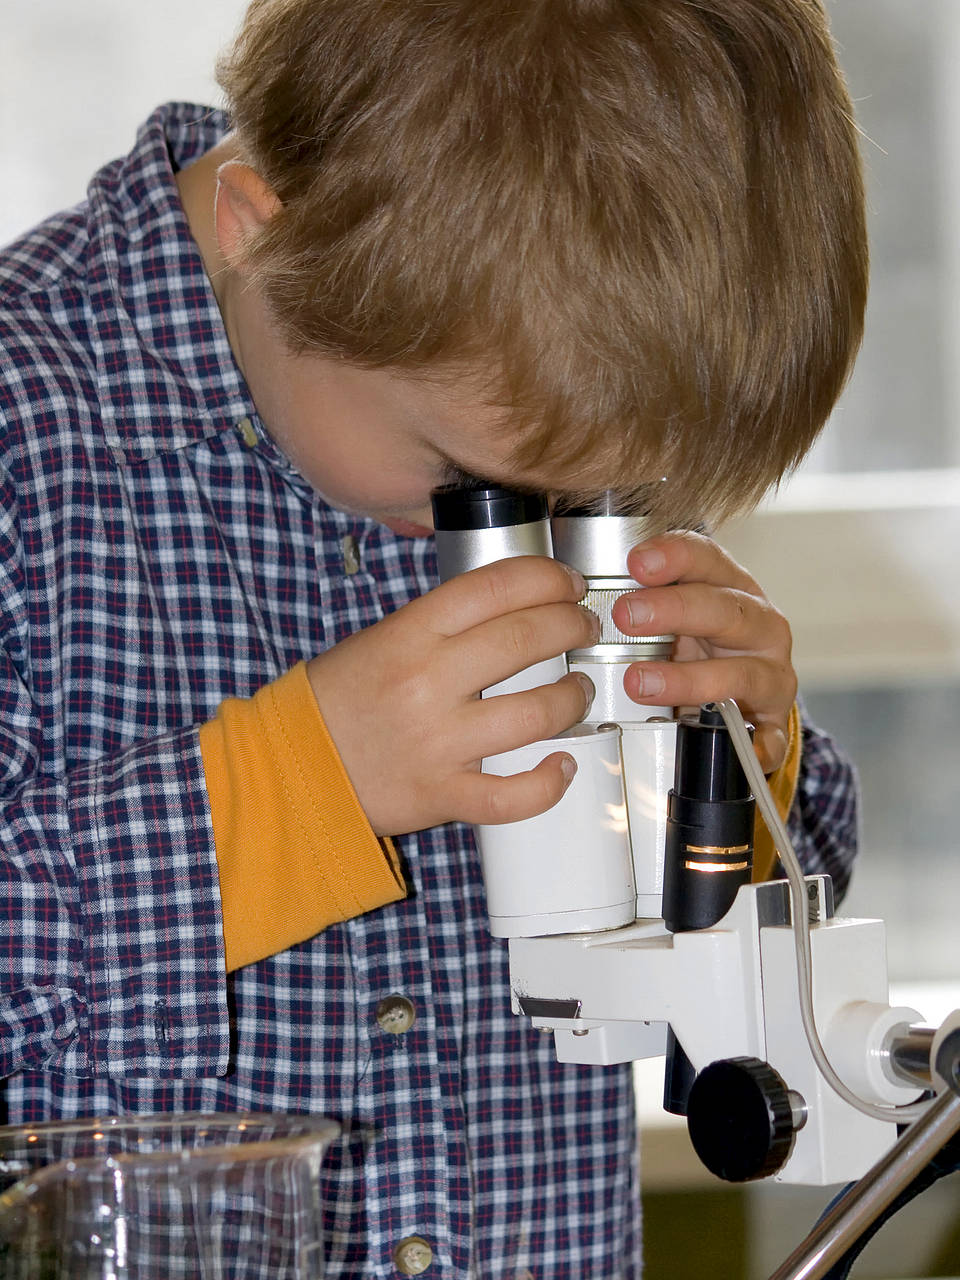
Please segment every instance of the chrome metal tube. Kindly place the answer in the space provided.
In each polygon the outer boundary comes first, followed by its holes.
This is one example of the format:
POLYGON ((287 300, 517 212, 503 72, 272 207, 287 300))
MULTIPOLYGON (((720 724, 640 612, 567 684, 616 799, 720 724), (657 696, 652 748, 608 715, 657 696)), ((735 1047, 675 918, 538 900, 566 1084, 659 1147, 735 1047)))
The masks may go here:
POLYGON ((819 1280, 843 1255, 960 1128, 960 1096, 947 1090, 934 1100, 927 1111, 906 1130, 899 1140, 881 1160, 835 1204, 779 1268, 771 1275, 770 1280, 819 1280))
POLYGON ((888 1057, 889 1075, 894 1081, 920 1085, 924 1090, 932 1087, 931 1052, 937 1029, 931 1026, 915 1025, 895 1029, 886 1048, 888 1057))
POLYGON ((650 536, 654 529, 646 517, 615 514, 592 514, 588 509, 574 508, 553 516, 552 529, 555 556, 579 571, 586 579, 587 591, 583 604, 600 618, 601 632, 596 645, 570 653, 571 661, 598 663, 625 663, 644 658, 669 659, 672 652, 674 635, 638 637, 621 634, 612 618, 612 607, 622 594, 638 591, 638 584, 627 574, 627 556, 630 549, 650 536))

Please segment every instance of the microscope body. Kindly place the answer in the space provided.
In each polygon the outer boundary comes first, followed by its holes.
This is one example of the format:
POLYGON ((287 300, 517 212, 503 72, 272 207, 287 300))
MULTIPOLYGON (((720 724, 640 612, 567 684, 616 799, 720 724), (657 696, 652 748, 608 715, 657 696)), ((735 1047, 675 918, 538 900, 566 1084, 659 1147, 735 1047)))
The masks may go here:
MULTIPOLYGON (((731 910, 712 928, 670 934, 661 921, 642 921, 611 932, 509 940, 513 1011, 530 1017, 535 1027, 553 1032, 559 1060, 601 1065, 663 1055, 668 1024, 698 1074, 717 1061, 768 1065, 780 1079, 752 1081, 758 1092, 747 1113, 728 1117, 729 1139, 734 1145, 744 1140, 757 1097, 769 1149, 760 1163, 732 1181, 771 1175, 786 1182, 821 1186, 860 1178, 896 1140, 896 1125, 862 1115, 831 1090, 810 1054, 796 999, 796 967, 786 884, 774 882, 741 887, 731 910)), ((892 1009, 888 1006, 883 922, 833 918, 829 878, 810 879, 815 1010, 831 1058, 851 1085, 878 1101, 890 1104, 915 1101, 920 1090, 886 1075, 882 1065, 886 1037, 898 1028, 921 1020, 913 1009, 892 1009)), ((695 1115, 692 1094, 688 1119, 696 1147, 696 1129, 713 1119, 702 1111, 723 1101, 709 1096, 695 1115)), ((729 1176, 724 1152, 717 1174, 729 1176)))
MULTIPOLYGON (((589 588, 584 603, 602 619, 598 644, 521 673, 483 696, 537 686, 578 668, 590 675, 597 692, 588 719, 560 736, 482 762, 484 770, 504 775, 529 769, 553 751, 565 750, 577 758, 578 772, 557 806, 524 822, 477 828, 492 934, 509 939, 512 1006, 543 1032, 552 1032, 560 1061, 609 1065, 667 1054, 668 1074, 674 1054, 693 1082, 670 1107, 687 1115, 693 1144, 709 1169, 733 1181, 770 1176, 789 1182, 821 1185, 858 1179, 896 1141, 896 1124, 865 1115, 833 1092, 812 1056, 799 1011, 790 899, 785 881, 750 884, 750 856, 743 835, 731 836, 730 815, 745 795, 711 794, 703 840, 685 831, 680 864, 667 857, 667 877, 678 864, 712 911, 680 922, 675 904, 664 910, 665 853, 672 824, 688 810, 678 778, 698 775, 689 744, 709 738, 708 753, 725 747, 719 727, 675 719, 672 709, 639 707, 623 693, 622 676, 630 662, 669 655, 673 637, 636 639, 619 634, 610 613, 618 594, 638 588, 626 575, 626 552, 648 534, 643 519, 609 512, 567 514, 552 521, 526 498, 504 505, 496 489, 441 493, 434 502, 441 576, 446 577, 513 554, 553 554, 583 573, 589 588), (720 836, 708 834, 715 817, 720 836)), ((917 1100, 922 1089, 890 1068, 890 1039, 922 1019, 916 1011, 889 1007, 883 922, 836 918, 830 879, 807 879, 814 1010, 829 1058, 849 1086, 866 1099, 892 1106, 917 1100)), ((722 780, 732 769, 709 758, 707 788, 722 780)))

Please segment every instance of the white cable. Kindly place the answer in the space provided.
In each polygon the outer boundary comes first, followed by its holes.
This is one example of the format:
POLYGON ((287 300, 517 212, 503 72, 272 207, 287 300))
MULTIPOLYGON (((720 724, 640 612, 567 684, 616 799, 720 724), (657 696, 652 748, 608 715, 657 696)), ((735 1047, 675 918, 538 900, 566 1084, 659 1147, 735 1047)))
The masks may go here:
POLYGON ((801 1017, 811 1053, 820 1072, 837 1094, 857 1110, 875 1119, 905 1123, 915 1120, 927 1110, 928 1102, 896 1106, 875 1104, 861 1098, 845 1084, 829 1062, 815 1024, 812 990, 812 968, 807 891, 803 872, 760 765, 741 713, 735 701, 727 699, 717 703, 757 803, 779 854, 789 886, 792 924, 796 948, 798 987, 801 1017))

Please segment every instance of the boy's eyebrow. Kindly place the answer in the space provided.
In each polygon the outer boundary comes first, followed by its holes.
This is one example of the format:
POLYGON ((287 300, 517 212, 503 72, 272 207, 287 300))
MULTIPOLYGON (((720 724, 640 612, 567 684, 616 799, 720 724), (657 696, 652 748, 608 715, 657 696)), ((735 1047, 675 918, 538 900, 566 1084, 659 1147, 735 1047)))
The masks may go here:
POLYGON ((445 485, 475 488, 491 487, 496 488, 507 488, 524 494, 541 494, 543 490, 534 486, 525 485, 509 480, 499 480, 467 471, 452 459, 446 456, 442 457, 441 483, 445 485))

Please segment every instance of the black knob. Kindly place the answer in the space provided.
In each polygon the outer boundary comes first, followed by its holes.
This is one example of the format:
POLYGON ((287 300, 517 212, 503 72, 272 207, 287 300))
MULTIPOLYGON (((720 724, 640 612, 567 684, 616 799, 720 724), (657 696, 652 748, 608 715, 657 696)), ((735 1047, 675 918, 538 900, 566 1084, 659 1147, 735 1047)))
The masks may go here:
POLYGON ((789 1090, 777 1072, 762 1060, 746 1056, 713 1062, 698 1075, 690 1090, 687 1108, 688 1130, 695 1150, 702 1163, 716 1176, 729 1182, 742 1182, 770 1176, 784 1165, 792 1150, 794 1138, 793 1109, 789 1090))

